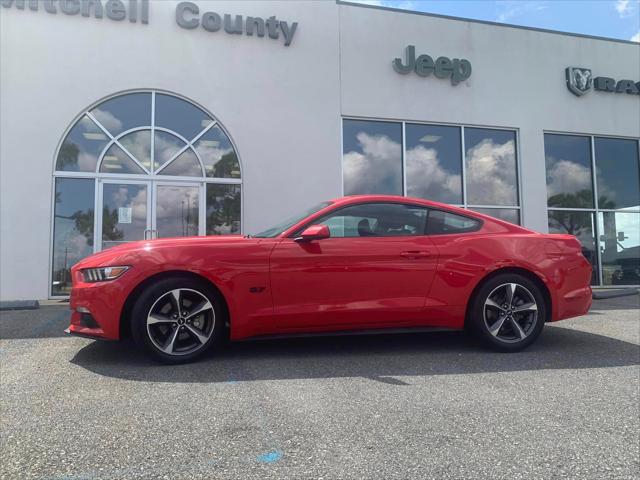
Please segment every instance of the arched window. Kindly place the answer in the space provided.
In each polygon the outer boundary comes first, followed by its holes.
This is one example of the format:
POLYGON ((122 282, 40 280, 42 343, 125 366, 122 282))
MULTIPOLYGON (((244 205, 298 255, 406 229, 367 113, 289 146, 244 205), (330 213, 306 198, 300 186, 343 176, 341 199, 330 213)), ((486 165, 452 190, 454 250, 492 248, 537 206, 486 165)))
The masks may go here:
POLYGON ((178 96, 159 91, 137 91, 111 97, 85 111, 71 127, 62 142, 56 156, 54 176, 54 208, 52 254, 52 296, 67 295, 70 285, 69 270, 72 265, 89 254, 125 242, 155 238, 195 235, 240 234, 241 228, 241 170, 237 152, 227 133, 217 119, 192 102, 178 96))

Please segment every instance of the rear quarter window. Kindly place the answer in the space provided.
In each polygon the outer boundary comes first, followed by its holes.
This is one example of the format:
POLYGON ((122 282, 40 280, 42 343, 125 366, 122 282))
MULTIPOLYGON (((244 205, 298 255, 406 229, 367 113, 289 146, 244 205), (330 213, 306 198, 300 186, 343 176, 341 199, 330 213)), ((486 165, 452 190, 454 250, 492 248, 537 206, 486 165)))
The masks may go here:
POLYGON ((476 219, 439 210, 430 210, 429 212, 427 224, 427 234, 431 235, 446 234, 454 234, 471 232, 476 231, 480 228, 481 222, 476 219))

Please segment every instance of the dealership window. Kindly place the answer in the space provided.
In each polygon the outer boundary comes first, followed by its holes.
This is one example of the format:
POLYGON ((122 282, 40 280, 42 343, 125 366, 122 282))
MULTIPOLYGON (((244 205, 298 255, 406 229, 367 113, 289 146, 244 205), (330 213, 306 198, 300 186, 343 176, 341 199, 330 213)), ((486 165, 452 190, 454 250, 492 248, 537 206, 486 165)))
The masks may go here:
POLYGON ((553 233, 568 233, 577 236, 582 243, 583 251, 594 267, 592 284, 605 286, 618 285, 640 285, 640 161, 638 140, 632 139, 546 133, 544 137, 547 180, 547 194, 549 231, 553 233))
POLYGON ((427 199, 460 206, 517 224, 521 222, 519 185, 518 181, 517 136, 515 130, 354 119, 343 119, 343 186, 345 195, 378 193, 402 195, 427 199))
POLYGON ((223 126, 211 115, 191 101, 165 92, 139 91, 112 97, 85 111, 67 132, 57 153, 54 177, 54 202, 52 256, 52 296, 68 295, 70 286, 69 269, 75 263, 90 254, 126 242, 153 238, 198 235, 239 234, 241 230, 241 171, 237 152, 223 126))

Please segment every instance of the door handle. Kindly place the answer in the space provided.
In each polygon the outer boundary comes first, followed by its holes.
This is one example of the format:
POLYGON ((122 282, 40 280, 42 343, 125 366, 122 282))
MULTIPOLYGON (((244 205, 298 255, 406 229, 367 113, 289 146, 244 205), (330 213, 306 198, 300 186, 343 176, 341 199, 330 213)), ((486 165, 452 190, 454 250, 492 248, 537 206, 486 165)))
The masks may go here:
POLYGON ((405 251, 400 253, 401 256, 410 259, 415 259, 426 258, 432 256, 431 252, 425 251, 405 251))

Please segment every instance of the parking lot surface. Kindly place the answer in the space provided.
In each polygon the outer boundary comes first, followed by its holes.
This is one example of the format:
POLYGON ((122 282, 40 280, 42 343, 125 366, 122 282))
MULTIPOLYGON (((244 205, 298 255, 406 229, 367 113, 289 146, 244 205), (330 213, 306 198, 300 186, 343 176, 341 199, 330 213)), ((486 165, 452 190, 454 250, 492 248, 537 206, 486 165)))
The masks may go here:
POLYGON ((523 478, 638 478, 640 474, 640 315, 637 296, 596 302, 588 316, 548 325, 537 343, 523 353, 503 354, 485 350, 459 332, 331 337, 246 342, 233 344, 193 365, 161 366, 146 359, 129 343, 105 343, 65 336, 69 313, 65 306, 47 306, 35 311, 0 312, 1 453, 0 479, 214 479, 285 478, 298 479, 523 478))

